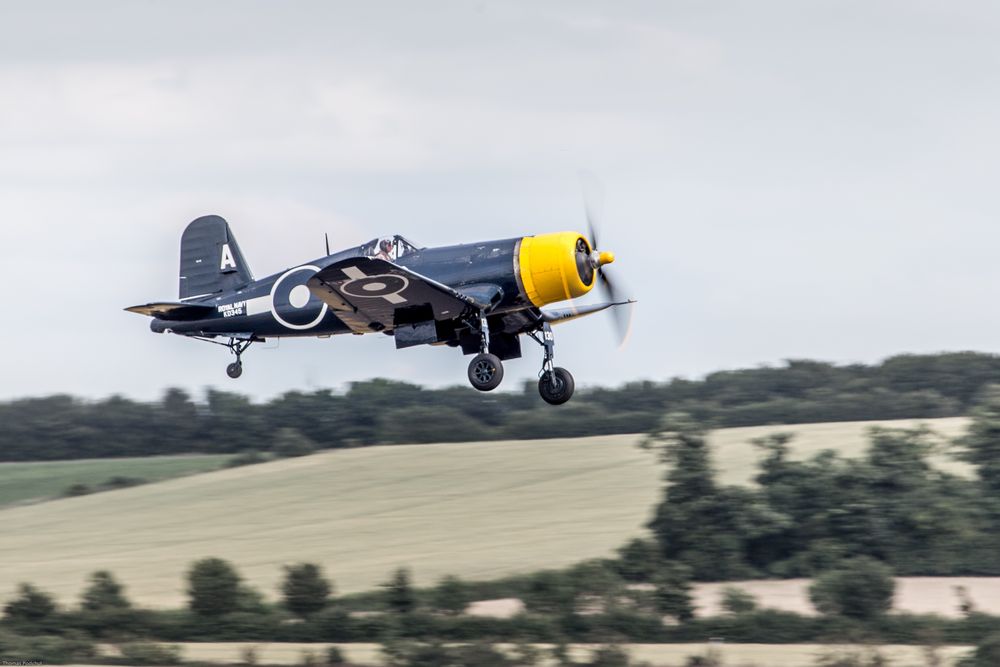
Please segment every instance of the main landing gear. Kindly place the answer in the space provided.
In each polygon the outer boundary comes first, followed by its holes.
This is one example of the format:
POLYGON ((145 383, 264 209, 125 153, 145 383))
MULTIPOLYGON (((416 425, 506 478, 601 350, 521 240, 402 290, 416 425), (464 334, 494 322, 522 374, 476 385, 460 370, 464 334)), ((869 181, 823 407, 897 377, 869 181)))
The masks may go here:
MULTIPOLYGON (((538 330, 528 332, 529 336, 543 347, 544 353, 542 368, 539 374, 538 388, 541 398, 549 404, 558 405, 565 403, 572 397, 575 387, 574 379, 568 370, 554 366, 554 338, 550 323, 542 322, 538 330)), ((481 314, 478 320, 472 323, 478 331, 480 338, 480 352, 471 361, 468 368, 468 378, 472 386, 479 391, 490 391, 498 387, 503 379, 504 371, 501 359, 496 355, 489 353, 489 331, 485 316, 481 314)))
POLYGON ((485 315, 481 312, 476 324, 480 337, 480 353, 473 358, 468 367, 468 378, 472 386, 479 391, 490 391, 498 387, 502 381, 504 373, 503 365, 499 357, 489 352, 489 329, 485 315))
POLYGON ((544 352, 543 363, 539 376, 538 387, 539 393, 543 400, 552 405, 560 405, 566 403, 573 395, 575 388, 574 378, 569 371, 564 368, 554 366, 554 337, 550 324, 546 322, 542 324, 540 339, 536 332, 529 332, 530 336, 543 347, 544 352))

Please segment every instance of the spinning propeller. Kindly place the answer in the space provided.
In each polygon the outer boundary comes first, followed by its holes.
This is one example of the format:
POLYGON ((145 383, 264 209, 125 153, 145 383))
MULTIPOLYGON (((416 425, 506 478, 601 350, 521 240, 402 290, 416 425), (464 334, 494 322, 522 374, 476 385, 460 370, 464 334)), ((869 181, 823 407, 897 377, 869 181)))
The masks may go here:
MULTIPOLYGON (((592 275, 595 270, 602 293, 611 304, 622 305, 634 303, 633 299, 623 296, 623 291, 615 286, 604 270, 604 266, 613 262, 615 258, 613 253, 598 251, 598 232, 603 216, 604 193, 600 180, 591 172, 582 172, 580 176, 583 189, 584 202, 588 228, 588 239, 591 249, 589 253, 582 243, 578 244, 577 255, 578 266, 585 263, 588 268, 587 275, 592 275)), ((618 339, 620 347, 624 345, 630 330, 632 307, 624 308, 613 307, 609 309, 618 339)))

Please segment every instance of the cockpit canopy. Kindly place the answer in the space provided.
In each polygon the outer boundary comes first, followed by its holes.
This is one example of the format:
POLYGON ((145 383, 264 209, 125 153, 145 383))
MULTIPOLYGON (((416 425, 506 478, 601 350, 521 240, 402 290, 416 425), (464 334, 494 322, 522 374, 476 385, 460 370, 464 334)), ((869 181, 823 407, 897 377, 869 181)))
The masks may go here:
POLYGON ((375 259, 381 259, 389 261, 394 261, 402 257, 417 251, 418 247, 400 235, 394 235, 392 236, 382 236, 362 245, 360 248, 361 255, 375 259))

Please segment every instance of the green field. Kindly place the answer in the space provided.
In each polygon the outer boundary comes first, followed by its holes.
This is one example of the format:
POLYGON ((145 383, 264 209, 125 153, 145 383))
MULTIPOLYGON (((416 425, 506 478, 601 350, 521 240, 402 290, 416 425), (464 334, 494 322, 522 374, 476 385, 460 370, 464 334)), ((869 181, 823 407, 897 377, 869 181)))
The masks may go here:
MULTIPOLYGON (((208 555, 231 559, 255 586, 272 598, 284 564, 304 560, 322 563, 342 593, 369 590, 386 579, 394 567, 411 566, 418 584, 429 584, 447 573, 480 580, 563 565, 610 554, 630 537, 640 535, 659 496, 663 471, 654 454, 634 446, 640 437, 627 435, 576 439, 379 447, 344 450, 185 477, 133 488, 0 510, 0 599, 7 598, 19 581, 32 581, 66 601, 76 598, 90 572, 106 567, 123 579, 133 600, 148 606, 179 606, 185 601, 183 575, 191 561, 208 555)), ((724 430, 711 437, 723 481, 745 483, 752 477, 757 453, 746 441, 770 431, 795 431, 795 455, 805 456, 831 446, 853 455, 862 450, 870 422, 724 430)), ((966 423, 961 418, 927 422, 943 433, 956 436, 966 423)), ((942 466, 960 468, 942 457, 942 466)))
POLYGON ((230 455, 211 455, 193 454, 189 455, 127 458, 93 459, 47 462, 0 463, 0 506, 4 506, 59 497, 73 484, 82 484, 95 489, 112 477, 117 476, 142 479, 151 482, 220 469, 230 455))

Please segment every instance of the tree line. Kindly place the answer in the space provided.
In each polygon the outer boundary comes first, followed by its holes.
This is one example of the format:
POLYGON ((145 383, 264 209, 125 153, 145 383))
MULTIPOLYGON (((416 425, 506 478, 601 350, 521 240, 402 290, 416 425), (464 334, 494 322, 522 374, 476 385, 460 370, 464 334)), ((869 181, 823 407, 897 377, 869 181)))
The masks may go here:
POLYGON ((259 404, 240 394, 209 389, 198 400, 181 389, 168 389, 160 400, 145 403, 118 396, 92 402, 66 395, 21 399, 0 404, 0 461, 48 460, 202 452, 215 453, 292 451, 301 453, 321 449, 384 444, 523 439, 645 432, 657 427, 666 412, 684 412, 705 426, 722 427, 768 424, 954 416, 966 414, 985 385, 1000 382, 1000 356, 970 352, 929 355, 900 355, 874 365, 836 365, 819 361, 791 360, 780 366, 717 372, 697 381, 677 378, 664 382, 632 382, 616 388, 580 389, 573 402, 555 409, 539 401, 533 383, 526 383, 520 392, 480 393, 466 387, 431 389, 384 379, 353 383, 346 391, 291 392, 259 404))
MULTIPOLYGON (((535 665, 547 657, 560 666, 627 667, 629 659, 616 643, 703 642, 716 637, 734 643, 862 642, 921 643, 934 636, 943 643, 980 643, 984 661, 969 660, 969 666, 991 665, 1000 642, 1000 619, 967 609, 962 619, 890 614, 895 585, 890 568, 863 556, 846 560, 815 578, 809 595, 820 615, 814 617, 763 609, 752 596, 734 587, 725 591, 721 616, 694 618, 688 571, 680 564, 661 563, 648 588, 629 586, 624 558, 585 562, 563 570, 550 570, 489 582, 469 582, 446 576, 433 588, 415 589, 407 569, 396 570, 376 592, 337 598, 334 585, 318 564, 304 562, 285 566, 278 602, 271 604, 245 582, 231 562, 211 557, 193 562, 186 575, 187 604, 185 609, 157 610, 137 608, 127 597, 124 586, 108 571, 93 572, 75 607, 61 606, 39 587, 24 582, 4 606, 0 623, 0 657, 9 660, 141 665, 180 664, 181 652, 166 642, 212 641, 342 643, 379 641, 391 667, 426 665, 535 665), (526 609, 512 618, 484 618, 468 615, 469 602, 500 593, 522 599, 526 609), (586 661, 574 660, 567 649, 570 643, 605 644, 586 661), (117 645, 122 657, 98 655, 98 643, 117 645), (504 652, 494 648, 499 642, 515 648, 504 652), (543 654, 538 643, 554 645, 543 654)), ((302 664, 346 664, 340 649, 332 646, 323 657, 314 656, 302 664)))

